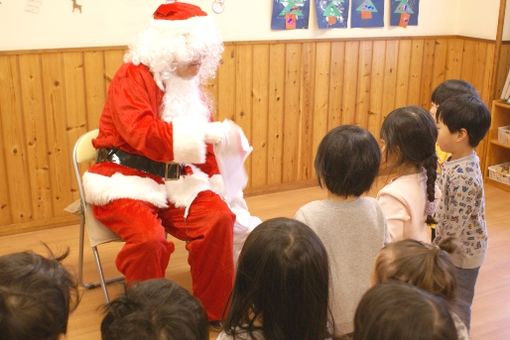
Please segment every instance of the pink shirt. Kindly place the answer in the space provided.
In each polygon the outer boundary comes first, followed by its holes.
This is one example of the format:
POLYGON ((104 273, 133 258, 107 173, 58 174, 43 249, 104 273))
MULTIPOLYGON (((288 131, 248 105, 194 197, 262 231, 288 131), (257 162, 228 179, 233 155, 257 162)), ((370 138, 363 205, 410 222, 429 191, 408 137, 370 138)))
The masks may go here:
POLYGON ((390 241, 393 242, 405 239, 413 239, 425 242, 430 243, 431 239, 429 228, 425 222, 426 218, 425 214, 426 196, 426 184, 427 178, 425 172, 398 177, 381 189, 377 195, 377 199, 387 222, 387 227, 389 234, 390 241))

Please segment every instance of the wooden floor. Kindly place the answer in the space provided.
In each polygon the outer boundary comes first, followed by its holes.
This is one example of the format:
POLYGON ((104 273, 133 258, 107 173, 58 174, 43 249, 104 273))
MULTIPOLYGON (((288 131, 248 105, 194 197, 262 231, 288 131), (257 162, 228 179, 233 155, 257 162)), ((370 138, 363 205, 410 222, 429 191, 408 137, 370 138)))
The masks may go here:
MULTIPOLYGON (((510 339, 510 277, 510 193, 488 185, 486 191, 487 218, 489 226, 490 247, 487 259, 480 272, 473 308, 472 327, 472 340, 493 340, 510 339)), ((71 247, 71 253, 65 264, 75 271, 78 245, 78 226, 68 226, 49 230, 2 237, 0 241, 0 254, 4 254, 31 249, 44 254, 44 249, 39 242, 46 242, 55 252, 71 247)), ((248 197, 248 203, 253 214, 265 219, 278 216, 286 216, 291 217, 300 206, 308 201, 324 197, 324 193, 318 188, 308 188, 258 196, 248 197)), ((68 333, 68 340, 91 340, 100 339, 99 328, 103 298, 100 289, 83 291, 81 303, 76 311, 71 315, 68 333)), ((176 250, 171 259, 166 277, 176 281, 188 289, 191 287, 187 255, 182 242, 176 240, 176 250)), ((115 275, 116 271, 113 264, 113 259, 120 246, 120 243, 102 246, 102 257, 107 275, 115 275)), ((97 276, 91 253, 87 251, 85 258, 85 278, 95 280, 97 276)), ((115 284, 109 287, 113 297, 122 291, 121 285, 115 284)), ((215 339, 215 334, 211 334, 211 339, 215 339)))

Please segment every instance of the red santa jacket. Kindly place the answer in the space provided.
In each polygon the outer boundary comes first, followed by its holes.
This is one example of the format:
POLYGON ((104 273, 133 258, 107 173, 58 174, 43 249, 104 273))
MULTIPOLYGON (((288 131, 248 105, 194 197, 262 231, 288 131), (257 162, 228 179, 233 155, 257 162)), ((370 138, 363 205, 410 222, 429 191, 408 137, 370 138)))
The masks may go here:
POLYGON ((162 101, 164 93, 157 85, 152 74, 146 66, 125 63, 117 72, 110 85, 107 99, 100 120, 98 137, 93 142, 94 148, 115 148, 130 153, 143 156, 158 162, 177 162, 185 165, 185 175, 178 179, 166 182, 161 178, 142 171, 107 162, 93 164, 84 175, 84 184, 87 201, 95 205, 103 205, 115 199, 130 198, 149 202, 159 207, 167 207, 167 199, 178 206, 188 207, 199 192, 205 190, 221 191, 222 183, 214 153, 213 146, 204 141, 204 127, 210 119, 204 116, 204 122, 198 122, 194 116, 192 120, 182 117, 171 122, 166 122, 161 119, 162 101))

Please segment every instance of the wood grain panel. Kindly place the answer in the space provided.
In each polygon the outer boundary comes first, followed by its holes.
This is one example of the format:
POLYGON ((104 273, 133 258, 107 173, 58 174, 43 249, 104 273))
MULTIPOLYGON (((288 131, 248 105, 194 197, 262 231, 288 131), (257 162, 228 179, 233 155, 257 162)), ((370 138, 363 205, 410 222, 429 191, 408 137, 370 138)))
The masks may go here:
POLYGON ((268 119, 269 109, 268 105, 269 101, 269 45, 267 44, 253 45, 253 55, 257 57, 253 64, 253 81, 252 90, 253 94, 252 103, 252 135, 251 142, 254 150, 251 156, 252 165, 251 176, 250 178, 252 187, 262 187, 267 185, 268 143, 268 119))
MULTIPOLYGON (((451 36, 405 38, 312 40, 295 41, 226 43, 221 65, 216 78, 205 86, 211 95, 216 119, 233 119, 242 127, 255 149, 246 166, 251 178, 246 192, 261 192, 306 185, 314 182, 313 159, 318 144, 327 131, 341 124, 358 124, 367 128, 377 137, 383 117, 398 106, 419 104, 429 109, 431 91, 445 79, 458 78, 472 82, 486 102, 490 102, 490 91, 493 86, 500 92, 510 64, 510 44, 503 44, 499 66, 502 71, 496 77, 493 85, 495 43, 491 41, 451 36)), ((45 224, 57 224, 72 217, 61 210, 77 196, 75 184, 70 171, 70 150, 77 137, 85 131, 97 127, 109 83, 122 62, 124 47, 97 48, 0 53, 0 186, 5 189, 0 192, 0 232, 36 229, 45 224)), ((478 149, 483 160, 486 141, 478 149)))

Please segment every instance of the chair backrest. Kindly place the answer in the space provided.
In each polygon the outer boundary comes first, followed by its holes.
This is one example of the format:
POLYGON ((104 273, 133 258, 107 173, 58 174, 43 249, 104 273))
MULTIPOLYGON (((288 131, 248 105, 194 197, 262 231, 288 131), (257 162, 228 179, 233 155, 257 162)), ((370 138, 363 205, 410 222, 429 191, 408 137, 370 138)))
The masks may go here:
POLYGON ((86 201, 85 192, 83 186, 82 177, 80 171, 80 164, 92 161, 96 159, 97 153, 96 149, 92 146, 92 141, 98 134, 98 129, 95 129, 88 132, 79 137, 74 146, 73 150, 72 159, 73 167, 78 187, 82 212, 82 221, 85 225, 89 239, 90 245, 93 247, 103 243, 120 240, 118 236, 94 218, 91 206, 86 201))

